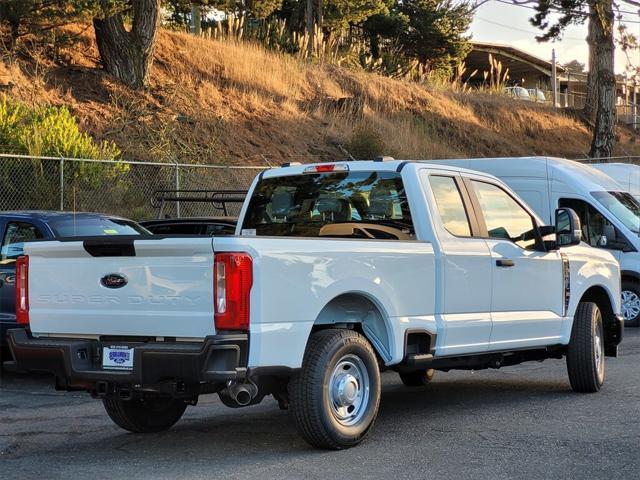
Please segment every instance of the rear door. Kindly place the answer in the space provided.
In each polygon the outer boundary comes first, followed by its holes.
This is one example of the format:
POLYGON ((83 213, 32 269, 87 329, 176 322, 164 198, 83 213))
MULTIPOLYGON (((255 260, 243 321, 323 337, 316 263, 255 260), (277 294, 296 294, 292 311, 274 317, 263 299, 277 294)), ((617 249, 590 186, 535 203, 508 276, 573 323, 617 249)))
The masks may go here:
POLYGON ((444 279, 441 313, 445 331, 444 340, 439 344, 438 355, 453 355, 486 351, 489 346, 492 324, 491 313, 491 256, 485 240, 473 236, 479 233, 477 222, 461 177, 450 171, 440 171, 428 169, 421 173, 426 192, 431 191, 437 214, 432 215, 442 254, 438 264, 442 271, 440 277, 444 279))
POLYGON ((491 315, 493 324, 489 350, 504 350, 552 344, 560 339, 563 315, 563 263, 559 251, 545 252, 536 250, 538 244, 533 233, 535 219, 528 210, 508 191, 499 185, 483 179, 467 178, 465 183, 479 215, 480 226, 491 254, 492 272, 491 315))

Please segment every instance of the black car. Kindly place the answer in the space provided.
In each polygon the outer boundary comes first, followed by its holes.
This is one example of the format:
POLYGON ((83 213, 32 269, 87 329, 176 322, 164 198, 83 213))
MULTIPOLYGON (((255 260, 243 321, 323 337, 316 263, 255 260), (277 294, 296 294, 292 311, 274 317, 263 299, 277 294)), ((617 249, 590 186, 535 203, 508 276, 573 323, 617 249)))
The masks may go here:
POLYGON ((187 235, 210 236, 223 236, 234 235, 237 219, 229 217, 204 217, 202 218, 175 218, 151 220, 140 222, 142 226, 154 234, 174 234, 187 235))
POLYGON ((51 211, 0 211, 0 231, 2 242, 0 248, 0 355, 4 357, 8 356, 8 350, 6 340, 6 331, 10 328, 16 328, 15 309, 15 259, 23 253, 23 244, 31 241, 61 238, 106 235, 129 235, 148 234, 150 233, 134 221, 109 215, 96 213, 78 213, 51 211))
POLYGON ((155 234, 167 234, 209 236, 226 236, 235 234, 237 219, 234 215, 245 200, 247 194, 247 190, 156 190, 151 197, 151 205, 158 210, 157 219, 140 222, 144 227, 155 234), (219 212, 219 216, 199 217, 180 217, 180 205, 193 209, 193 204, 200 204, 199 211, 206 209, 219 212), (166 216, 166 210, 169 205, 173 205, 177 214, 177 218, 170 218, 166 216))

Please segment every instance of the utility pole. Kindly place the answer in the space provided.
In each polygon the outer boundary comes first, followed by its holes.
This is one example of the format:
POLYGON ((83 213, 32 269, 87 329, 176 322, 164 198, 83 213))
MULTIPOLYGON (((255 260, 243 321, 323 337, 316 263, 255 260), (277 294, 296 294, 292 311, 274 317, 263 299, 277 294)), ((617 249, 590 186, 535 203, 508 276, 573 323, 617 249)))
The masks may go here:
POLYGON ((633 129, 636 130, 637 128, 637 77, 638 76, 634 75, 633 80, 633 97, 632 111, 633 125, 633 129))
POLYGON ((551 77, 552 89, 552 99, 554 107, 558 107, 558 103, 557 80, 556 56, 555 49, 552 49, 552 73, 551 77))

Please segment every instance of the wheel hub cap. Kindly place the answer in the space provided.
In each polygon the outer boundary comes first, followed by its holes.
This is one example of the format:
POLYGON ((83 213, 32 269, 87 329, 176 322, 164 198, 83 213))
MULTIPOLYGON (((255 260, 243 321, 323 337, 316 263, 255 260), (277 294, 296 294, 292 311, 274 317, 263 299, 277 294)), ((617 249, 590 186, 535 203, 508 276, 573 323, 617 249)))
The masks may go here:
POLYGON ((345 374, 338 380, 336 400, 338 405, 342 407, 353 404, 358 395, 358 388, 359 388, 357 379, 353 376, 349 374, 345 374))
POLYGON ((359 422, 366 412, 369 399, 369 374, 363 361, 355 355, 346 355, 337 362, 329 381, 329 400, 333 416, 341 424, 346 426, 353 425, 359 422))
POLYGON ((632 320, 636 318, 640 313, 640 298, 635 292, 627 290, 622 291, 622 310, 623 316, 625 320, 632 320))

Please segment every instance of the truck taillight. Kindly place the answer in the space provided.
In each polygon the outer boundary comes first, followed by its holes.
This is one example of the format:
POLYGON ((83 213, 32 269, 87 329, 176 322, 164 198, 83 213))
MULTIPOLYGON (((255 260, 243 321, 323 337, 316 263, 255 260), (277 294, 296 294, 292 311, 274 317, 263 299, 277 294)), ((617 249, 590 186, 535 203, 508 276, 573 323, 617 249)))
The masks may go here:
POLYGON ((27 325, 29 324, 29 309, 28 286, 28 278, 29 256, 19 256, 16 261, 15 291, 16 299, 16 320, 18 324, 27 325))
POLYGON ((214 308, 215 326, 217 330, 248 330, 250 321, 250 292, 252 285, 252 273, 253 268, 251 256, 246 253, 233 252, 215 253, 214 268, 214 308))

